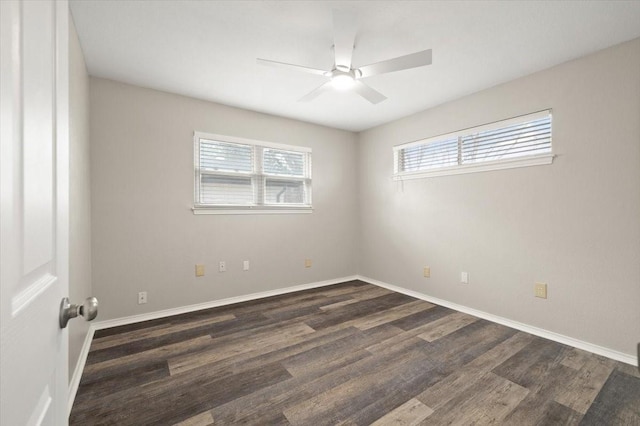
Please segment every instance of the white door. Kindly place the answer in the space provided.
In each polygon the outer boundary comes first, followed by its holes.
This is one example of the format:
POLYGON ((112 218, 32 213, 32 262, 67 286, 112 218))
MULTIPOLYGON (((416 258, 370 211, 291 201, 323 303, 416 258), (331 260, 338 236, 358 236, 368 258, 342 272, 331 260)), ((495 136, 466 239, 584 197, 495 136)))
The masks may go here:
POLYGON ((15 1, 0 0, 1 62, 0 149, 1 228, 0 273, 0 307, 1 323, 0 346, 0 424, 4 426, 37 425, 66 425, 68 420, 67 405, 68 394, 67 333, 59 328, 58 317, 61 299, 68 293, 68 223, 69 193, 68 90, 68 4, 65 0, 15 1))

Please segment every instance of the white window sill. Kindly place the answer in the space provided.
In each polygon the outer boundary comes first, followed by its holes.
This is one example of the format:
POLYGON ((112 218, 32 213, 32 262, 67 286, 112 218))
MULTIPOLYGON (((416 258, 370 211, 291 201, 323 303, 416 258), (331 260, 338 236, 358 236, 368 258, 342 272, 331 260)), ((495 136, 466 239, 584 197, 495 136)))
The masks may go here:
POLYGON ((298 208, 293 207, 289 208, 278 208, 252 207, 244 208, 232 207, 228 208, 222 207, 193 207, 192 210, 194 215, 236 215, 269 214, 309 214, 313 212, 313 208, 310 207, 298 208))
POLYGON ((514 168, 541 165, 547 165, 553 162, 554 154, 543 154, 524 158, 518 158, 488 162, 473 163, 465 165, 440 168, 436 169, 414 172, 397 173, 393 177, 394 180, 403 180, 424 178, 463 174, 514 168))

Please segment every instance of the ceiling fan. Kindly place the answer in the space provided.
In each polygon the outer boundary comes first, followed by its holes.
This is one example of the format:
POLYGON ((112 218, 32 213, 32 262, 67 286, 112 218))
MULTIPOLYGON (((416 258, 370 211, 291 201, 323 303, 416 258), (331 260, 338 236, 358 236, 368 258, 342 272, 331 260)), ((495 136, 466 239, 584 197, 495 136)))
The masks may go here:
POLYGON ((330 79, 306 95, 299 99, 299 101, 306 102, 314 99, 322 93, 333 90, 343 90, 352 89, 374 105, 386 99, 384 95, 362 82, 361 79, 376 75, 429 65, 432 63, 432 53, 431 49, 426 50, 367 65, 357 68, 352 67, 352 58, 356 33, 356 17, 353 12, 342 10, 333 10, 334 46, 335 59, 333 69, 327 71, 308 67, 258 58, 257 63, 264 65, 295 70, 323 76, 330 79))

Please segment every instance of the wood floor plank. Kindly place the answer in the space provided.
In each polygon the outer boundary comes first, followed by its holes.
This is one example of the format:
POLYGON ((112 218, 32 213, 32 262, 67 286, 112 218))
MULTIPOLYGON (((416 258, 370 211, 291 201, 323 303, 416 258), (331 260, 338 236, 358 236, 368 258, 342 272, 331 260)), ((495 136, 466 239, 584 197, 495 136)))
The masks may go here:
POLYGON ((291 379, 264 389, 246 397, 235 400, 216 408, 216 413, 224 424, 234 424, 239 423, 258 424, 263 421, 267 424, 271 424, 272 419, 288 407, 294 406, 314 396, 333 389, 354 378, 359 377, 379 365, 385 365, 395 359, 401 354, 418 346, 424 347, 425 342, 418 338, 413 347, 407 346, 396 348, 378 356, 361 359, 339 368, 329 368, 325 371, 313 370, 306 375, 295 377, 291 379))
POLYGON ((559 363, 559 364, 535 374, 536 381, 529 380, 529 393, 521 403, 504 419, 504 423, 509 425, 536 424, 549 424, 559 418, 566 418, 567 424, 572 424, 577 422, 582 418, 582 414, 575 411, 556 402, 553 398, 563 392, 563 387, 564 383, 572 379, 575 374, 574 370, 559 363))
MULTIPOLYGON (((532 391, 503 419, 502 423, 509 426, 534 425, 574 425, 579 423, 584 415, 549 398, 545 391, 548 390, 551 395, 557 393, 557 383, 548 386, 542 386, 536 391, 532 391)), ((560 376, 566 378, 566 375, 560 376)), ((568 368, 563 371, 568 371, 568 368)))
POLYGON ((540 338, 534 338, 528 345, 515 355, 494 369, 493 372, 524 387, 531 389, 544 385, 552 375, 550 374, 562 361, 566 352, 569 348, 565 346, 540 338))
MULTIPOLYGON (((277 348, 271 347, 267 351, 265 347, 260 351, 248 352, 211 363, 180 373, 187 376, 186 380, 201 375, 224 377, 260 367, 262 365, 276 363, 290 365, 289 360, 295 360, 290 364, 296 365, 296 360, 301 354, 303 358, 308 357, 307 353, 319 350, 324 352, 323 347, 329 345, 338 340, 347 340, 351 346, 345 349, 346 354, 333 363, 326 360, 325 368, 333 368, 341 363, 347 363, 371 355, 367 352, 357 350, 377 339, 385 337, 397 332, 393 327, 382 327, 377 329, 363 332, 354 328, 348 328, 335 331, 323 330, 310 335, 304 335, 299 338, 287 340, 282 347, 277 348)), ((322 362, 310 363, 296 371, 297 376, 303 373, 308 377, 313 372, 314 368, 322 369, 322 362)))
POLYGON ((359 375, 342 384, 284 410, 283 412, 288 420, 293 424, 332 425, 344 419, 341 415, 346 409, 351 410, 358 406, 365 406, 369 404, 370 398, 375 397, 376 393, 385 391, 384 385, 395 380, 400 380, 401 372, 406 369, 408 365, 424 362, 426 359, 422 350, 418 347, 411 350, 404 351, 379 369, 359 375), (359 392, 358 389, 367 389, 367 393, 359 392))
POLYGON ((627 364, 623 363, 616 363, 616 365, 615 370, 622 373, 629 375, 633 377, 640 378, 640 368, 636 365, 627 364))
POLYGON ((375 315, 388 309, 397 307, 404 304, 417 301, 415 299, 405 295, 397 293, 391 293, 370 299, 359 301, 348 306, 348 308, 320 312, 315 318, 308 319, 307 324, 311 327, 317 330, 332 327, 342 327, 354 325, 368 315, 375 315))
POLYGON ((359 292, 362 288, 369 288, 367 285, 359 281, 351 281, 349 282, 296 292, 279 295, 247 302, 243 302, 236 305, 229 305, 227 308, 239 313, 267 312, 273 309, 277 309, 285 306, 294 307, 300 303, 309 300, 314 300, 318 301, 323 300, 327 301, 334 297, 338 297, 359 292))
POLYGON ((433 308, 403 317, 393 321, 389 324, 404 330, 409 331, 418 327, 423 327, 427 324, 445 316, 455 313, 456 312, 451 309, 436 305, 433 308))
POLYGON ((404 404, 390 412, 370 425, 375 426, 396 425, 400 426, 413 426, 418 425, 425 419, 432 414, 434 410, 415 399, 411 399, 404 404))
POLYGON ((86 364, 83 375, 90 375, 101 374, 108 370, 111 372, 131 371, 133 369, 146 364, 166 361, 169 357, 182 355, 211 345, 212 341, 211 336, 208 335, 164 346, 146 351, 123 356, 96 363, 86 364))
POLYGON ((210 410, 209 410, 177 423, 175 423, 174 426, 209 426, 214 424, 214 420, 210 410))
POLYGON ((519 405, 516 410, 512 411, 506 418, 501 421, 501 425, 508 426, 538 425, 542 426, 549 425, 554 425, 572 426, 579 425, 584 415, 552 400, 541 398, 539 394, 538 396, 529 400, 534 403, 525 409, 518 409, 525 404, 525 400, 530 399, 528 395, 519 405))
MULTIPOLYGON (((419 395, 424 391, 459 369, 500 342, 511 337, 514 333, 506 328, 484 321, 480 321, 464 329, 460 330, 440 340, 436 343, 427 343, 423 350, 427 361, 418 365, 415 370, 408 370, 408 374, 402 376, 403 381, 399 384, 389 383, 385 386, 385 392, 377 395, 368 406, 352 412, 346 420, 361 424, 369 424, 384 416, 388 412, 398 407, 414 396, 419 395)), ((392 349, 404 351, 408 340, 392 349)), ((375 355, 386 354, 385 350, 375 355)), ((426 342, 421 339, 415 338, 419 342, 426 342)))
POLYGON ((243 330, 249 330, 253 329, 257 326, 275 325, 275 321, 269 319, 259 313, 245 315, 236 315, 235 319, 212 323, 199 326, 140 340, 136 340, 126 344, 93 351, 87 360, 87 364, 91 364, 117 358, 123 356, 131 355, 138 352, 144 352, 153 349, 207 335, 216 336, 222 336, 237 333, 243 330))
POLYGON ((583 414, 557 403, 554 398, 564 392, 566 383, 571 381, 578 372, 573 368, 562 363, 567 359, 567 354, 571 352, 571 348, 539 338, 532 338, 532 342, 511 358, 492 371, 512 380, 526 387, 530 391, 526 398, 504 419, 504 423, 509 425, 540 424, 565 424, 574 424, 580 421, 583 414))
POLYGON ((331 332, 323 330, 312 335, 304 335, 299 338, 286 341, 282 346, 277 348, 271 347, 269 351, 253 351, 205 364, 200 367, 189 370, 180 374, 195 375, 204 374, 223 377, 253 369, 265 364, 282 363, 282 361, 314 348, 348 336, 352 336, 360 331, 354 328, 348 328, 331 332))
POLYGON ((500 343, 469 363, 458 369, 420 394, 415 397, 417 399, 433 409, 437 409, 475 384, 491 370, 521 350, 531 342, 532 336, 525 333, 518 333, 510 338, 500 343))
POLYGON ((75 402, 79 407, 90 401, 101 398, 114 393, 114 389, 121 391, 146 384, 169 376, 169 370, 166 360, 153 363, 146 363, 136 368, 130 368, 119 373, 106 375, 98 374, 92 375, 87 373, 81 380, 75 402))
POLYGON ((571 348, 566 352, 561 364, 565 366, 569 367, 575 370, 579 370, 582 368, 592 355, 588 352, 575 348, 571 348))
MULTIPOLYGON (((455 312, 450 310, 442 311, 436 307, 423 312, 432 312, 430 311, 438 312, 438 315, 435 315, 425 318, 423 325, 416 326, 400 334, 379 342, 366 348, 373 353, 382 351, 389 347, 395 346, 404 340, 411 339, 416 339, 418 335, 430 329, 431 329, 431 323, 436 320, 447 317, 455 312)), ((394 325, 398 320, 389 323, 394 325)), ((409 316, 404 318, 409 318, 409 316)))
POLYGON ((320 310, 330 310, 335 309, 342 308, 348 305, 362 301, 371 299, 390 294, 392 294, 392 291, 383 288, 379 288, 369 291, 365 292, 361 292, 353 294, 349 294, 350 298, 346 300, 320 306, 320 310))
POLYGON ((586 361, 583 366, 573 378, 565 384, 564 391, 555 398, 555 401, 579 412, 585 414, 597 396, 605 382, 613 370, 615 364, 612 360, 597 356, 593 356, 586 361))
POLYGON ((640 425, 640 378, 614 370, 606 382, 595 400, 590 406, 583 419, 581 425, 600 425, 607 424, 634 425, 640 425))
POLYGON ((344 283, 209 309, 96 332, 69 421, 71 425, 284 425, 457 424, 550 425, 640 425, 640 374, 633 367, 406 296, 358 281, 344 283))
POLYGON ((331 341, 324 344, 313 347, 308 350, 282 360, 281 364, 294 376, 306 375, 317 369, 327 369, 330 362, 333 368, 344 362, 344 358, 361 357, 372 355, 365 348, 371 343, 380 339, 401 333, 402 331, 392 326, 387 325, 362 332, 353 333, 343 338, 331 341))
POLYGON ((478 318, 473 316, 461 313, 454 313, 446 317, 432 322, 423 333, 419 334, 418 337, 427 341, 432 342, 478 320, 478 318))
POLYGON ((131 331, 96 339, 92 343, 90 349, 91 352, 112 347, 131 343, 132 342, 165 335, 195 328, 205 325, 213 324, 237 318, 232 314, 226 314, 224 315, 216 316, 186 323, 160 325, 144 329, 131 331))
POLYGON ((342 308, 348 305, 356 303, 361 301, 353 298, 345 300, 342 301, 324 305, 320 306, 319 309, 326 311, 334 309, 342 308))
MULTIPOLYGON (((342 421, 352 421, 359 424, 368 424, 383 416, 389 409, 394 409, 435 382, 469 360, 486 351, 485 347, 494 345, 496 340, 501 341, 513 334, 509 329, 486 322, 479 322, 476 327, 460 332, 448 339, 444 339, 436 345, 417 338, 409 339, 375 354, 374 361, 376 357, 384 357, 390 361, 379 362, 380 367, 376 368, 375 374, 369 375, 368 370, 354 378, 352 382, 337 386, 325 392, 322 406, 326 407, 315 411, 313 418, 303 417, 302 424, 322 422, 321 418, 329 418, 336 423, 342 421), (353 395, 348 405, 341 403, 340 395, 355 387, 354 383, 366 383, 360 387, 367 390, 365 395, 353 395), (401 361, 405 355, 414 353, 421 360, 417 362, 401 361), (385 368, 395 368, 390 376, 379 374, 385 368), (346 390, 337 393, 337 388, 346 390), (330 412, 322 411, 330 407, 330 412), (372 384, 368 382, 362 380, 371 380, 372 384), (402 365, 395 366, 399 361, 402 365)), ((300 417, 289 417, 297 414, 285 411, 285 415, 293 424, 301 421, 300 417)), ((307 409, 303 406, 298 412, 308 416, 313 410, 307 409)))
POLYGON ((211 347, 206 351, 201 351, 197 353, 173 357, 169 359, 169 369, 171 375, 178 374, 208 364, 245 353, 254 351, 259 348, 273 346, 304 335, 313 333, 316 331, 305 324, 293 324, 288 326, 255 334, 251 339, 238 341, 221 347, 211 347))
POLYGON ((479 381, 455 398, 435 411, 427 420, 432 424, 472 424, 477 425, 500 424, 513 408, 519 404, 528 394, 529 390, 490 372, 484 375, 479 381))
POLYGON ((379 325, 388 323, 407 316, 433 308, 435 306, 427 302, 417 300, 397 307, 387 309, 386 311, 370 315, 360 320, 356 320, 355 325, 358 329, 365 330, 370 329, 379 326, 379 325))
MULTIPOLYGON (((291 377, 286 370, 276 364, 272 364, 221 379, 202 375, 190 381, 190 386, 181 388, 178 392, 171 378, 154 382, 138 388, 132 388, 123 399, 121 394, 118 399, 118 404, 108 403, 114 400, 112 396, 105 397, 106 404, 93 404, 73 412, 70 423, 81 424, 107 424, 130 425, 159 424, 173 424, 187 419, 197 413, 212 409, 218 405, 250 393, 265 386, 285 380, 291 377), (94 419, 110 418, 112 422, 104 422, 89 420, 94 419)), ((178 378, 175 383, 180 384, 182 380, 178 378)))
POLYGON ((169 323, 175 320, 176 316, 172 318, 162 318, 151 320, 132 323, 125 325, 101 329, 95 330, 93 338, 97 339, 120 334, 132 331, 152 328, 158 326, 164 326, 169 323))
POLYGON ((319 312, 324 305, 348 302, 352 301, 351 295, 348 293, 330 297, 321 297, 318 295, 312 298, 301 300, 294 304, 271 309, 263 314, 268 317, 280 321, 306 316, 313 313, 319 312))

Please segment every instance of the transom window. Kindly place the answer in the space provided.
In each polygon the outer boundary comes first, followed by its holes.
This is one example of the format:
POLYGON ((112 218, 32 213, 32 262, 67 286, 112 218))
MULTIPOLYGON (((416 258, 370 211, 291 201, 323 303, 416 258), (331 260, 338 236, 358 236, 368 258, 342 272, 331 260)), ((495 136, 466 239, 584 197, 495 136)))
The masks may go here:
POLYGON ((398 179, 446 175, 545 164, 550 164, 553 160, 551 139, 552 121, 551 110, 544 111, 484 125, 436 137, 400 145, 394 147, 394 178, 398 179))
POLYGON ((285 145, 218 135, 195 132, 194 136, 195 152, 195 192, 194 213, 238 213, 259 212, 264 213, 311 212, 311 148, 285 145))

